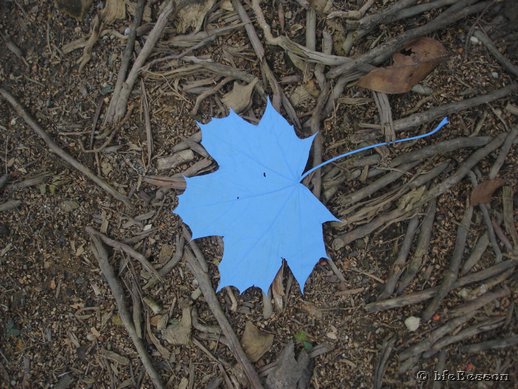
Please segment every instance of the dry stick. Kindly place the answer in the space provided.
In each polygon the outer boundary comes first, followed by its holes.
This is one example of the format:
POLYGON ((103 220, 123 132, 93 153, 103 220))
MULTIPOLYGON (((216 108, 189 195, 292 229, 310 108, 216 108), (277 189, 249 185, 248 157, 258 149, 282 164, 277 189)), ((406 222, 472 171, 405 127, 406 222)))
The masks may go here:
MULTIPOLYGON (((372 313, 419 303, 427 300, 435 296, 439 288, 438 287, 434 287, 415 293, 399 297, 371 303, 366 305, 366 311, 372 313)), ((513 268, 518 264, 518 262, 514 260, 508 260, 481 271, 463 277, 456 281, 453 286, 453 289, 459 288, 472 283, 481 281, 501 273, 508 269, 513 268)))
POLYGON ((457 334, 446 337, 442 339, 437 342, 427 351, 423 355, 424 358, 429 358, 434 355, 442 349, 452 344, 460 342, 464 340, 475 336, 481 333, 496 329, 502 325, 505 319, 506 318, 500 317, 491 318, 482 322, 477 323, 461 331, 457 334))
POLYGON ((473 36, 480 40, 495 58, 505 69, 518 78, 518 66, 514 65, 511 61, 501 54, 500 52, 491 40, 485 33, 484 31, 476 29, 473 36))
POLYGON ((457 235, 454 250, 450 262, 449 267, 445 273, 438 291, 430 304, 425 310, 422 315, 422 321, 428 321, 438 309, 444 297, 452 290, 454 284, 457 279, 465 246, 466 245, 467 235, 470 228, 472 216, 473 216, 473 207, 469 206, 466 210, 457 230, 457 235))
POLYGON ((3 212, 11 210, 17 208, 21 203, 21 201, 19 200, 8 200, 7 202, 0 204, 0 212, 3 212))
POLYGON ((144 118, 146 133, 147 153, 148 151, 147 162, 147 169, 149 169, 151 162, 153 151, 153 138, 152 134, 150 117, 149 108, 149 103, 145 86, 144 81, 145 80, 141 79, 141 87, 142 103, 144 114, 144 118))
POLYGON ((374 381, 374 389, 381 389, 383 385, 383 377, 385 372, 386 364, 393 350, 396 338, 397 337, 392 337, 389 339, 384 341, 376 364, 374 373, 373 377, 374 381))
POLYGON ((107 252, 102 242, 96 235, 91 235, 91 239, 93 243, 91 246, 93 253, 97 260, 100 268, 110 288, 115 299, 119 315, 130 337, 147 372, 156 388, 165 388, 160 376, 153 366, 152 362, 147 352, 144 344, 137 334, 131 316, 128 311, 124 295, 124 291, 119 280, 113 270, 109 262, 107 252))
POLYGON ((343 11, 334 11, 330 12, 327 16, 327 19, 337 18, 337 17, 349 19, 361 19, 372 5, 374 4, 376 0, 366 0, 365 2, 359 10, 343 11))
POLYGON ((427 253, 431 238, 434 219, 435 219, 436 207, 436 200, 434 199, 430 202, 421 226, 416 248, 414 255, 409 263, 405 272, 399 283, 397 291, 398 293, 402 293, 405 288, 412 282, 423 264, 423 259, 427 253))
MULTIPOLYGON (((462 163, 455 173, 439 184, 427 191, 418 202, 415 203, 413 209, 421 206, 433 199, 449 190, 453 186, 462 180, 477 163, 500 146, 504 141, 506 134, 498 134, 489 144, 473 153, 467 160, 462 163)), ((372 232, 386 223, 399 218, 411 211, 407 209, 396 209, 388 213, 381 215, 372 221, 353 230, 342 235, 337 236, 333 242, 333 248, 337 250, 342 248, 346 245, 357 239, 361 238, 372 232)))
MULTIPOLYGON (((152 30, 149 34, 147 39, 142 49, 136 59, 126 79, 122 85, 118 98, 114 101, 114 105, 113 109, 108 111, 105 119, 105 123, 116 122, 120 121, 125 115, 130 94, 137 79, 139 73, 146 60, 151 53, 158 40, 161 36, 168 22, 169 17, 175 8, 175 1, 171 0, 168 0, 152 30)), ((179 9, 188 0, 184 0, 178 7, 179 9)))
POLYGON ((462 267, 460 274, 464 275, 470 271, 479 261, 489 245, 489 241, 488 237, 487 232, 480 236, 475 245, 470 255, 462 267))
POLYGON ((397 170, 392 171, 368 185, 342 198, 341 201, 343 204, 350 205, 354 204, 363 199, 382 189, 384 189, 390 184, 398 179, 404 175, 410 170, 419 164, 421 160, 413 161, 404 165, 398 166, 397 170))
POLYGON ((385 137, 386 142, 394 141, 396 137, 393 125, 392 113, 391 108, 387 94, 380 92, 373 91, 373 97, 377 108, 379 113, 380 124, 381 130, 385 137))
POLYGON ((517 250, 518 248, 518 233, 514 224, 513 215, 514 215, 513 204, 513 190, 511 186, 504 186, 502 193, 503 213, 504 222, 506 229, 508 233, 511 237, 513 241, 514 249, 517 250))
MULTIPOLYGON (((165 277, 179 262, 182 259, 183 255, 185 240, 183 236, 176 236, 176 251, 172 257, 163 267, 158 270, 159 275, 165 277)), ((154 286, 159 280, 155 278, 150 280, 147 284, 144 285, 143 289, 148 289, 154 286)))
MULTIPOLYGON (((435 119, 444 117, 450 114, 465 110, 482 104, 486 104, 509 95, 517 91, 518 89, 518 84, 514 83, 506 87, 499 89, 488 94, 460 101, 460 102, 451 103, 436 107, 424 112, 414 114, 405 118, 399 119, 394 121, 394 127, 395 131, 403 131, 426 124, 435 119)), ((380 125, 366 124, 370 128, 380 128, 380 125)))
MULTIPOLYGON (((437 364, 435 370, 436 371, 441 372, 445 370, 446 359, 447 359, 448 354, 446 350, 441 350, 439 355, 437 364)), ((432 389, 440 389, 442 386, 442 381, 440 380, 434 380, 432 387, 432 389)))
POLYGON ((208 266, 202 252, 192 238, 191 234, 189 232, 185 226, 185 225, 182 226, 183 236, 185 239, 189 244, 195 256, 199 263, 199 265, 204 272, 208 272, 208 266))
POLYGON ((413 346, 410 347, 403 351, 399 354, 400 360, 404 360, 414 356, 419 355, 424 352, 430 349, 432 345, 449 333, 452 332, 460 326, 471 319, 474 315, 474 313, 470 313, 470 314, 450 320, 445 324, 437 329, 433 331, 422 341, 413 346))
POLYGON ((270 67, 266 61, 264 48, 250 19, 240 0, 232 0, 233 7, 237 12, 242 21, 245 25, 245 29, 256 54, 260 62, 261 68, 267 79, 273 91, 272 105, 278 110, 280 109, 281 101, 289 117, 296 127, 301 128, 300 122, 294 109, 289 100, 280 87, 270 67))
POLYGON ((509 295, 510 293, 509 289, 505 288, 500 288, 493 292, 488 292, 474 300, 464 304, 456 308, 450 310, 449 313, 451 317, 457 317, 465 315, 474 312, 481 307, 495 300, 509 295))
POLYGON ((88 168, 76 160, 69 154, 58 146, 40 126, 12 95, 1 87, 0 90, 0 95, 9 102, 15 111, 16 111, 41 139, 43 139, 51 151, 60 157, 74 168, 82 173, 113 197, 128 206, 131 206, 128 198, 120 193, 107 183, 107 182, 100 178, 88 168))
POLYGON ((500 225, 499 221, 498 221, 493 218, 491 220, 494 231, 499 240, 503 243, 505 247, 508 252, 512 252, 513 250, 513 246, 505 234, 500 225))
MULTIPOLYGON (((492 224, 491 219, 487 205, 482 203, 478 205, 482 213, 485 224, 487 229, 489 241, 493 250, 495 254, 495 262, 502 262, 502 254, 497 242, 495 232, 492 224)), ((468 174, 474 188, 478 184, 476 175, 471 171, 468 174)))
MULTIPOLYGON (((485 146, 492 139, 489 137, 472 137, 466 138, 462 137, 442 142, 411 152, 398 156, 390 163, 389 167, 393 168, 403 163, 408 163, 414 161, 421 161, 426 158, 451 152, 461 148, 467 148, 485 146)), ((338 189, 334 190, 330 189, 325 191, 324 197, 327 201, 335 194, 338 189)), ((349 178, 347 177, 349 176, 343 175, 335 180, 334 186, 338 186, 349 178)), ((374 157, 378 158, 371 163, 373 164, 380 160, 378 155, 372 155, 363 159, 374 157)), ((354 178, 354 173, 350 175, 354 178)), ((353 161, 353 166, 355 166, 353 161)))
MULTIPOLYGON (((317 100, 317 103, 310 120, 311 133, 316 136, 313 145, 313 149, 312 166, 316 166, 322 164, 322 136, 320 132, 320 126, 322 110, 326 102, 329 95, 329 85, 326 83, 317 100)), ((311 176, 310 180, 313 185, 313 193, 317 198, 321 198, 322 182, 321 169, 317 169, 311 176)))
POLYGON ((189 268, 197 280, 205 299, 219 324, 232 352, 237 360, 243 368, 252 388, 256 389, 263 388, 260 379, 241 346, 239 341, 224 313, 220 305, 208 275, 201 267, 199 262, 194 256, 190 250, 186 248, 185 253, 187 264, 189 268))
POLYGON ((112 96, 105 117, 105 122, 112 122, 114 117, 117 103, 120 97, 120 95, 128 70, 132 56, 136 38, 136 29, 140 26, 144 12, 144 7, 147 0, 139 0, 136 7, 134 22, 129 27, 128 37, 125 49, 122 56, 121 64, 112 96))
POLYGON ((430 22, 422 26, 409 30, 368 52, 349 62, 331 69, 327 74, 327 78, 333 78, 359 70, 367 64, 372 64, 381 63, 393 53, 403 48, 408 42, 454 23, 472 14, 482 10, 491 3, 488 1, 483 1, 471 6, 464 6, 474 0, 461 0, 430 22), (455 7, 455 12, 449 9, 455 7))
POLYGON ((518 335, 514 335, 516 336, 511 336, 507 338, 493 340, 465 346, 461 347, 460 351, 464 353, 476 353, 494 349, 498 350, 503 349, 509 347, 513 347, 518 344, 518 335))
POLYGON ((378 300, 386 299, 387 297, 391 296, 394 291, 399 278, 403 271, 405 263, 410 251, 411 246, 419 224, 419 215, 416 214, 409 222, 405 236, 398 255, 391 268, 385 284, 383 292, 379 295, 378 300))
POLYGON ((157 281, 163 282, 163 278, 147 259, 145 256, 138 252, 128 245, 124 243, 114 240, 110 238, 104 234, 96 230, 91 227, 86 227, 86 231, 91 235, 94 235, 98 237, 106 244, 116 249, 120 249, 141 263, 144 268, 154 276, 159 280, 157 281))
POLYGON ((376 14, 370 15, 361 19, 358 23, 354 22, 346 23, 358 29, 348 34, 344 43, 344 49, 347 54, 350 52, 353 44, 373 30, 381 23, 384 25, 415 16, 416 15, 457 2, 459 0, 439 0, 412 6, 416 1, 402 0, 390 7, 384 9, 380 12, 376 14))
POLYGON ((509 152, 515 140, 518 136, 518 126, 512 129, 509 133, 496 160, 490 170, 489 177, 490 179, 494 179, 497 175, 500 169, 504 163, 509 152))

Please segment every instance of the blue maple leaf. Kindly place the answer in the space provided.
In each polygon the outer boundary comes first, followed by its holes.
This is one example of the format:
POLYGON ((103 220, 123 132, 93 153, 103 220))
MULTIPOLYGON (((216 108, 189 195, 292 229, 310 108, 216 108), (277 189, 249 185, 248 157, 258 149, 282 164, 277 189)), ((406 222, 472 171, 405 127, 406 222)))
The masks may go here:
MULTIPOLYGON (((301 183, 302 179, 323 164, 303 174, 314 136, 303 139, 298 138, 293 129, 268 101, 264 114, 258 125, 250 124, 231 111, 228 117, 213 120, 205 125, 199 123, 202 133, 202 144, 219 165, 219 169, 212 173, 186 179, 186 190, 179 198, 179 204, 175 211, 191 229, 193 239, 210 236, 222 236, 224 243, 224 254, 219 266, 220 276, 218 290, 225 286, 235 286, 241 291, 253 286, 260 287, 266 294, 284 258, 302 289, 317 260, 327 257, 323 237, 322 224, 329 221, 338 221, 324 205, 301 183)), ((377 144, 336 157, 326 163, 350 154, 381 145, 377 144)))

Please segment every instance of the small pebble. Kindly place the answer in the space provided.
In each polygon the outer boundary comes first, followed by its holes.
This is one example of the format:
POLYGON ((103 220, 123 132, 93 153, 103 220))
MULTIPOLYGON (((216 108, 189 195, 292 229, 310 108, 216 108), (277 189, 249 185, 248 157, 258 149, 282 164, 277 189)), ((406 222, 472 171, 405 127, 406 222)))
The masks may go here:
POLYGON ((470 42, 473 44, 478 44, 480 43, 479 39, 474 36, 471 36, 470 38, 470 42))
POLYGON ((499 77, 499 73, 495 72, 491 72, 491 76, 496 79, 500 78, 499 77))
POLYGON ((418 328, 420 324, 420 318, 413 316, 411 316, 406 319, 405 319, 404 323, 408 330, 412 332, 416 331, 418 328))

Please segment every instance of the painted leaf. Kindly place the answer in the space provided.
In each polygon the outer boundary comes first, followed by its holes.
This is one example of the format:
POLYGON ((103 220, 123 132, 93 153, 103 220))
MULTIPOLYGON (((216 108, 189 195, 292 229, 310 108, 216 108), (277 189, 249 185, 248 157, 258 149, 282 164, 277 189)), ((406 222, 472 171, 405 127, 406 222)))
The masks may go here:
POLYGON ((300 182, 314 137, 299 139, 291 126, 275 110, 269 102, 259 125, 249 124, 232 111, 226 118, 214 119, 206 125, 200 124, 202 135, 202 144, 220 166, 214 173, 185 179, 187 190, 179 197, 179 204, 175 211, 191 229, 193 239, 215 235, 223 236, 224 254, 219 267, 221 277, 218 289, 231 285, 242 291, 252 286, 256 286, 267 292, 284 258, 302 289, 305 282, 318 260, 326 256, 322 228, 324 222, 337 220, 319 200, 300 182))
MULTIPOLYGON (((315 264, 326 255, 323 237, 322 224, 329 221, 338 221, 324 205, 301 183, 303 179, 316 170, 343 157, 388 144, 384 142, 360 148, 332 158, 304 172, 314 135, 303 140, 298 138, 293 128, 268 102, 265 112, 257 126, 242 120, 233 110, 226 118, 214 119, 208 124, 199 124, 202 134, 202 144, 219 165, 219 169, 212 173, 194 177, 185 177, 186 190, 179 198, 179 203, 174 213, 178 214, 191 229, 193 239, 210 236, 222 236, 224 244, 224 254, 219 267, 220 275, 219 290, 226 286, 236 286, 241 292, 252 286, 260 287, 266 294, 284 258, 302 289, 315 264)), ((391 142, 396 143, 423 138, 436 132, 449 121, 445 117, 436 128, 428 133, 391 142)))

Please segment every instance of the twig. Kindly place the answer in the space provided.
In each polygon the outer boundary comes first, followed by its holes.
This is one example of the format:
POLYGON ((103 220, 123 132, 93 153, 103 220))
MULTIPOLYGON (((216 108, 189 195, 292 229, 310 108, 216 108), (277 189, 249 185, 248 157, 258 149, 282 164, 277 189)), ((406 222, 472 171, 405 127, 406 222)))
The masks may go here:
POLYGON ((189 244, 195 256, 198 261, 200 266, 204 272, 208 272, 208 266, 203 254, 197 245, 192 238, 191 234, 189 232, 184 225, 182 226, 183 236, 185 239, 189 244))
MULTIPOLYGON (((183 256, 183 252, 185 241, 183 236, 176 236, 176 251, 172 257, 163 267, 158 270, 159 275, 165 277, 179 262, 183 256)), ((143 289, 148 289, 154 286, 158 282, 158 278, 152 278, 148 283, 144 285, 143 289)))
POLYGON ((366 0, 365 2, 359 10, 343 11, 335 11, 331 12, 327 15, 327 19, 337 18, 337 17, 349 19, 359 19, 363 17, 368 10, 375 2, 375 0, 366 0))
POLYGON ((191 115, 195 116, 196 115, 203 100, 219 91, 219 90, 229 82, 233 80, 233 78, 231 77, 225 77, 225 78, 218 83, 218 84, 211 88, 200 94, 196 99, 195 105, 191 111, 191 115))
POLYGON ((379 92, 373 91, 373 97, 377 108, 379 113, 380 122, 381 130, 385 137, 386 142, 394 141, 396 137, 393 124, 392 113, 391 108, 387 94, 379 92))
POLYGON ((147 159, 147 168, 149 169, 151 162, 153 151, 153 139, 151 125, 149 109, 149 103, 145 86, 144 81, 145 80, 141 79, 141 88, 142 104, 144 116, 144 121, 146 133, 147 159))
POLYGON ((494 349, 498 350, 503 349, 509 347, 513 347, 518 344, 518 335, 514 335, 516 336, 511 336, 506 338, 498 339, 493 340, 465 346, 461 347, 460 351, 464 353, 477 353, 485 351, 494 349))
POLYGON ((383 377, 385 372, 386 364, 393 350, 396 339, 396 337, 392 337, 389 339, 385 340, 383 344, 375 367, 374 374, 374 389, 381 389, 383 385, 383 377))
POLYGON ((217 297, 207 273, 202 268, 190 250, 185 248, 185 257, 189 268, 197 280, 199 287, 203 294, 207 303, 219 324, 232 352, 237 360, 243 368, 252 388, 257 389, 262 389, 263 387, 257 373, 248 359, 238 339, 219 304, 217 297))
POLYGON ((502 193, 503 213, 504 224, 508 233, 511 237, 513 241, 514 249, 518 249, 518 233, 514 224, 513 217, 514 213, 513 206, 513 190, 511 186, 504 186, 502 193))
POLYGON ((19 200, 9 200, 4 203, 0 204, 0 212, 3 212, 11 210, 17 208, 21 203, 21 201, 19 200))
POLYGON ((416 248, 414 255, 409 263, 405 272, 399 283, 397 291, 398 293, 402 293, 405 288, 410 284, 417 274, 423 263, 423 259, 427 253, 431 238, 434 219, 435 219, 436 207, 436 200, 434 199, 430 202, 421 226, 416 248))
MULTIPOLYGON (((495 254, 495 262, 501 262, 502 258, 502 254, 497 242, 495 232, 492 224, 491 219, 488 208, 486 204, 480 203, 478 206, 482 213, 483 217, 487 230, 489 241, 493 250, 495 254)), ((477 178, 473 171, 469 171, 468 174, 474 188, 478 185, 477 178)))
POLYGON ((405 236, 398 255, 391 268, 385 284, 383 292, 379 295, 378 300, 385 299, 393 294, 395 288, 399 278, 403 271, 405 263, 410 251, 411 246, 419 224, 419 215, 416 214, 409 222, 405 236))
POLYGON ((442 339, 437 342, 427 351, 423 355, 424 358, 428 358, 432 356, 445 347, 452 344, 457 343, 464 340, 475 336, 481 333, 489 331, 497 328, 503 325, 503 321, 506 319, 502 317, 498 317, 494 318, 491 318, 482 322, 477 323, 461 331, 457 334, 446 337, 442 339))
POLYGON ((140 26, 144 12, 144 7, 147 0, 138 0, 134 20, 132 24, 129 27, 128 37, 125 49, 123 53, 117 79, 107 112, 106 113, 105 121, 112 122, 114 119, 115 111, 126 76, 128 71, 134 48, 137 33, 136 32, 137 28, 140 26))
MULTIPOLYGON (((415 293, 399 297, 371 303, 366 305, 367 312, 377 312, 419 303, 427 300, 435 296, 439 288, 438 287, 434 287, 415 293)), ((518 262, 514 260, 508 260, 481 271, 463 277, 456 281, 453 286, 453 289, 459 288, 472 283, 481 281, 503 272, 508 269, 513 268, 517 265, 518 262)))
POLYGON ((506 296, 510 294, 509 289, 505 288, 500 288, 496 291, 486 293, 474 300, 464 304, 456 308, 449 311, 450 317, 457 317, 465 315, 474 312, 481 307, 495 300, 506 296))
POLYGON ((152 30, 149 34, 147 39, 142 49, 134 62, 132 67, 126 79, 123 83, 119 94, 116 99, 112 98, 110 105, 106 113, 104 123, 114 123, 120 121, 126 113, 129 96, 137 79, 139 72, 156 44, 168 22, 169 16, 174 10, 182 7, 187 0, 182 1, 177 7, 174 0, 168 0, 152 30))
POLYGON ((512 129, 509 133, 496 160, 492 166, 490 170, 489 177, 490 179, 494 179, 497 175, 500 169, 504 163, 510 150, 513 145, 514 141, 518 136, 518 126, 512 129))
POLYGON ((515 65, 504 56, 503 56, 491 40, 485 33, 483 30, 478 29, 474 31, 473 36, 477 38, 490 52, 501 65, 510 73, 517 77, 518 77, 518 66, 515 65))
POLYGON ((261 68, 267 79, 272 89, 273 93, 272 105, 278 110, 280 110, 281 102, 284 107, 289 117, 296 127, 300 128, 301 126, 295 111, 289 100, 285 95, 277 81, 270 67, 266 61, 264 48, 250 19, 240 0, 231 0, 234 8, 245 25, 245 29, 256 54, 260 62, 261 68))
POLYGON ((104 243, 116 249, 120 249, 141 263, 144 268, 154 276, 161 282, 163 282, 163 278, 147 259, 146 257, 138 252, 128 245, 124 243, 114 240, 110 238, 104 234, 88 226, 86 230, 90 235, 99 237, 104 243))
POLYGON ((411 357, 419 355, 425 351, 431 348, 438 340, 442 338, 447 334, 454 331, 454 330, 462 325, 473 317, 475 313, 470 313, 470 314, 450 320, 445 324, 437 329, 433 331, 422 341, 413 346, 410 347, 403 351, 398 355, 402 361, 411 357))
MULTIPOLYGON (((435 371, 441 372, 444 370, 448 353, 447 352, 446 350, 441 350, 439 356, 435 371)), ((440 389, 442 385, 442 381, 440 380, 434 380, 432 387, 432 389, 440 389)))
MULTIPOLYGON (((460 165, 456 172, 439 184, 424 193, 420 200, 413 204, 413 210, 427 203, 432 199, 437 197, 448 190, 453 186, 462 180, 475 165, 486 156, 502 145, 505 139, 506 134, 499 134, 488 144, 484 147, 476 151, 460 165)), ((355 240, 363 237, 385 224, 401 217, 410 212, 412 210, 406 209, 396 209, 385 214, 379 216, 370 222, 342 235, 338 235, 334 240, 332 245, 336 251, 355 240)))
POLYGON ((115 299, 119 315, 134 345, 143 364, 155 387, 161 389, 165 387, 158 372, 154 368, 143 341, 137 335, 131 316, 128 311, 126 301, 124 295, 124 291, 118 278, 114 272, 108 260, 108 254, 101 240, 95 235, 91 235, 92 245, 91 244, 92 251, 98 262, 101 270, 110 288, 115 299))
POLYGON ((459 274, 463 275, 467 273, 477 264, 489 245, 489 241, 487 233, 480 236, 475 245, 470 255, 462 267, 461 273, 459 274))
MULTIPOLYGON (((515 83, 508 86, 484 95, 452 103, 442 105, 421 113, 417 113, 402 119, 394 120, 393 125, 395 131, 403 131, 426 124, 436 119, 483 104, 486 104, 509 95, 517 91, 518 89, 518 83, 515 83)), ((380 128, 380 125, 367 124, 368 128, 380 128)))
POLYGON ((457 279, 462 258, 467 239, 467 235, 470 228, 473 211, 473 207, 469 206, 466 210, 457 230, 457 235, 454 250, 450 261, 448 270, 444 274, 441 284, 437 293, 430 304, 425 310, 422 315, 422 320, 427 321, 431 318, 438 308, 444 298, 452 289, 454 284, 457 279))
POLYGON ((367 64, 374 64, 381 63, 393 53, 398 50, 402 49, 407 43, 417 38, 450 25, 465 17, 484 9, 490 2, 483 1, 470 6, 465 6, 474 0, 461 0, 438 16, 430 22, 422 26, 407 31, 401 34, 385 43, 349 62, 331 69, 327 74, 327 78, 333 78, 359 70, 367 64))
POLYGON ((97 176, 88 168, 76 160, 69 154, 58 146, 40 126, 12 95, 4 89, 0 87, 0 95, 11 104, 13 108, 33 130, 41 139, 43 139, 51 151, 60 157, 74 168, 82 173, 113 197, 127 205, 131 206, 128 198, 117 191, 105 181, 97 176))

